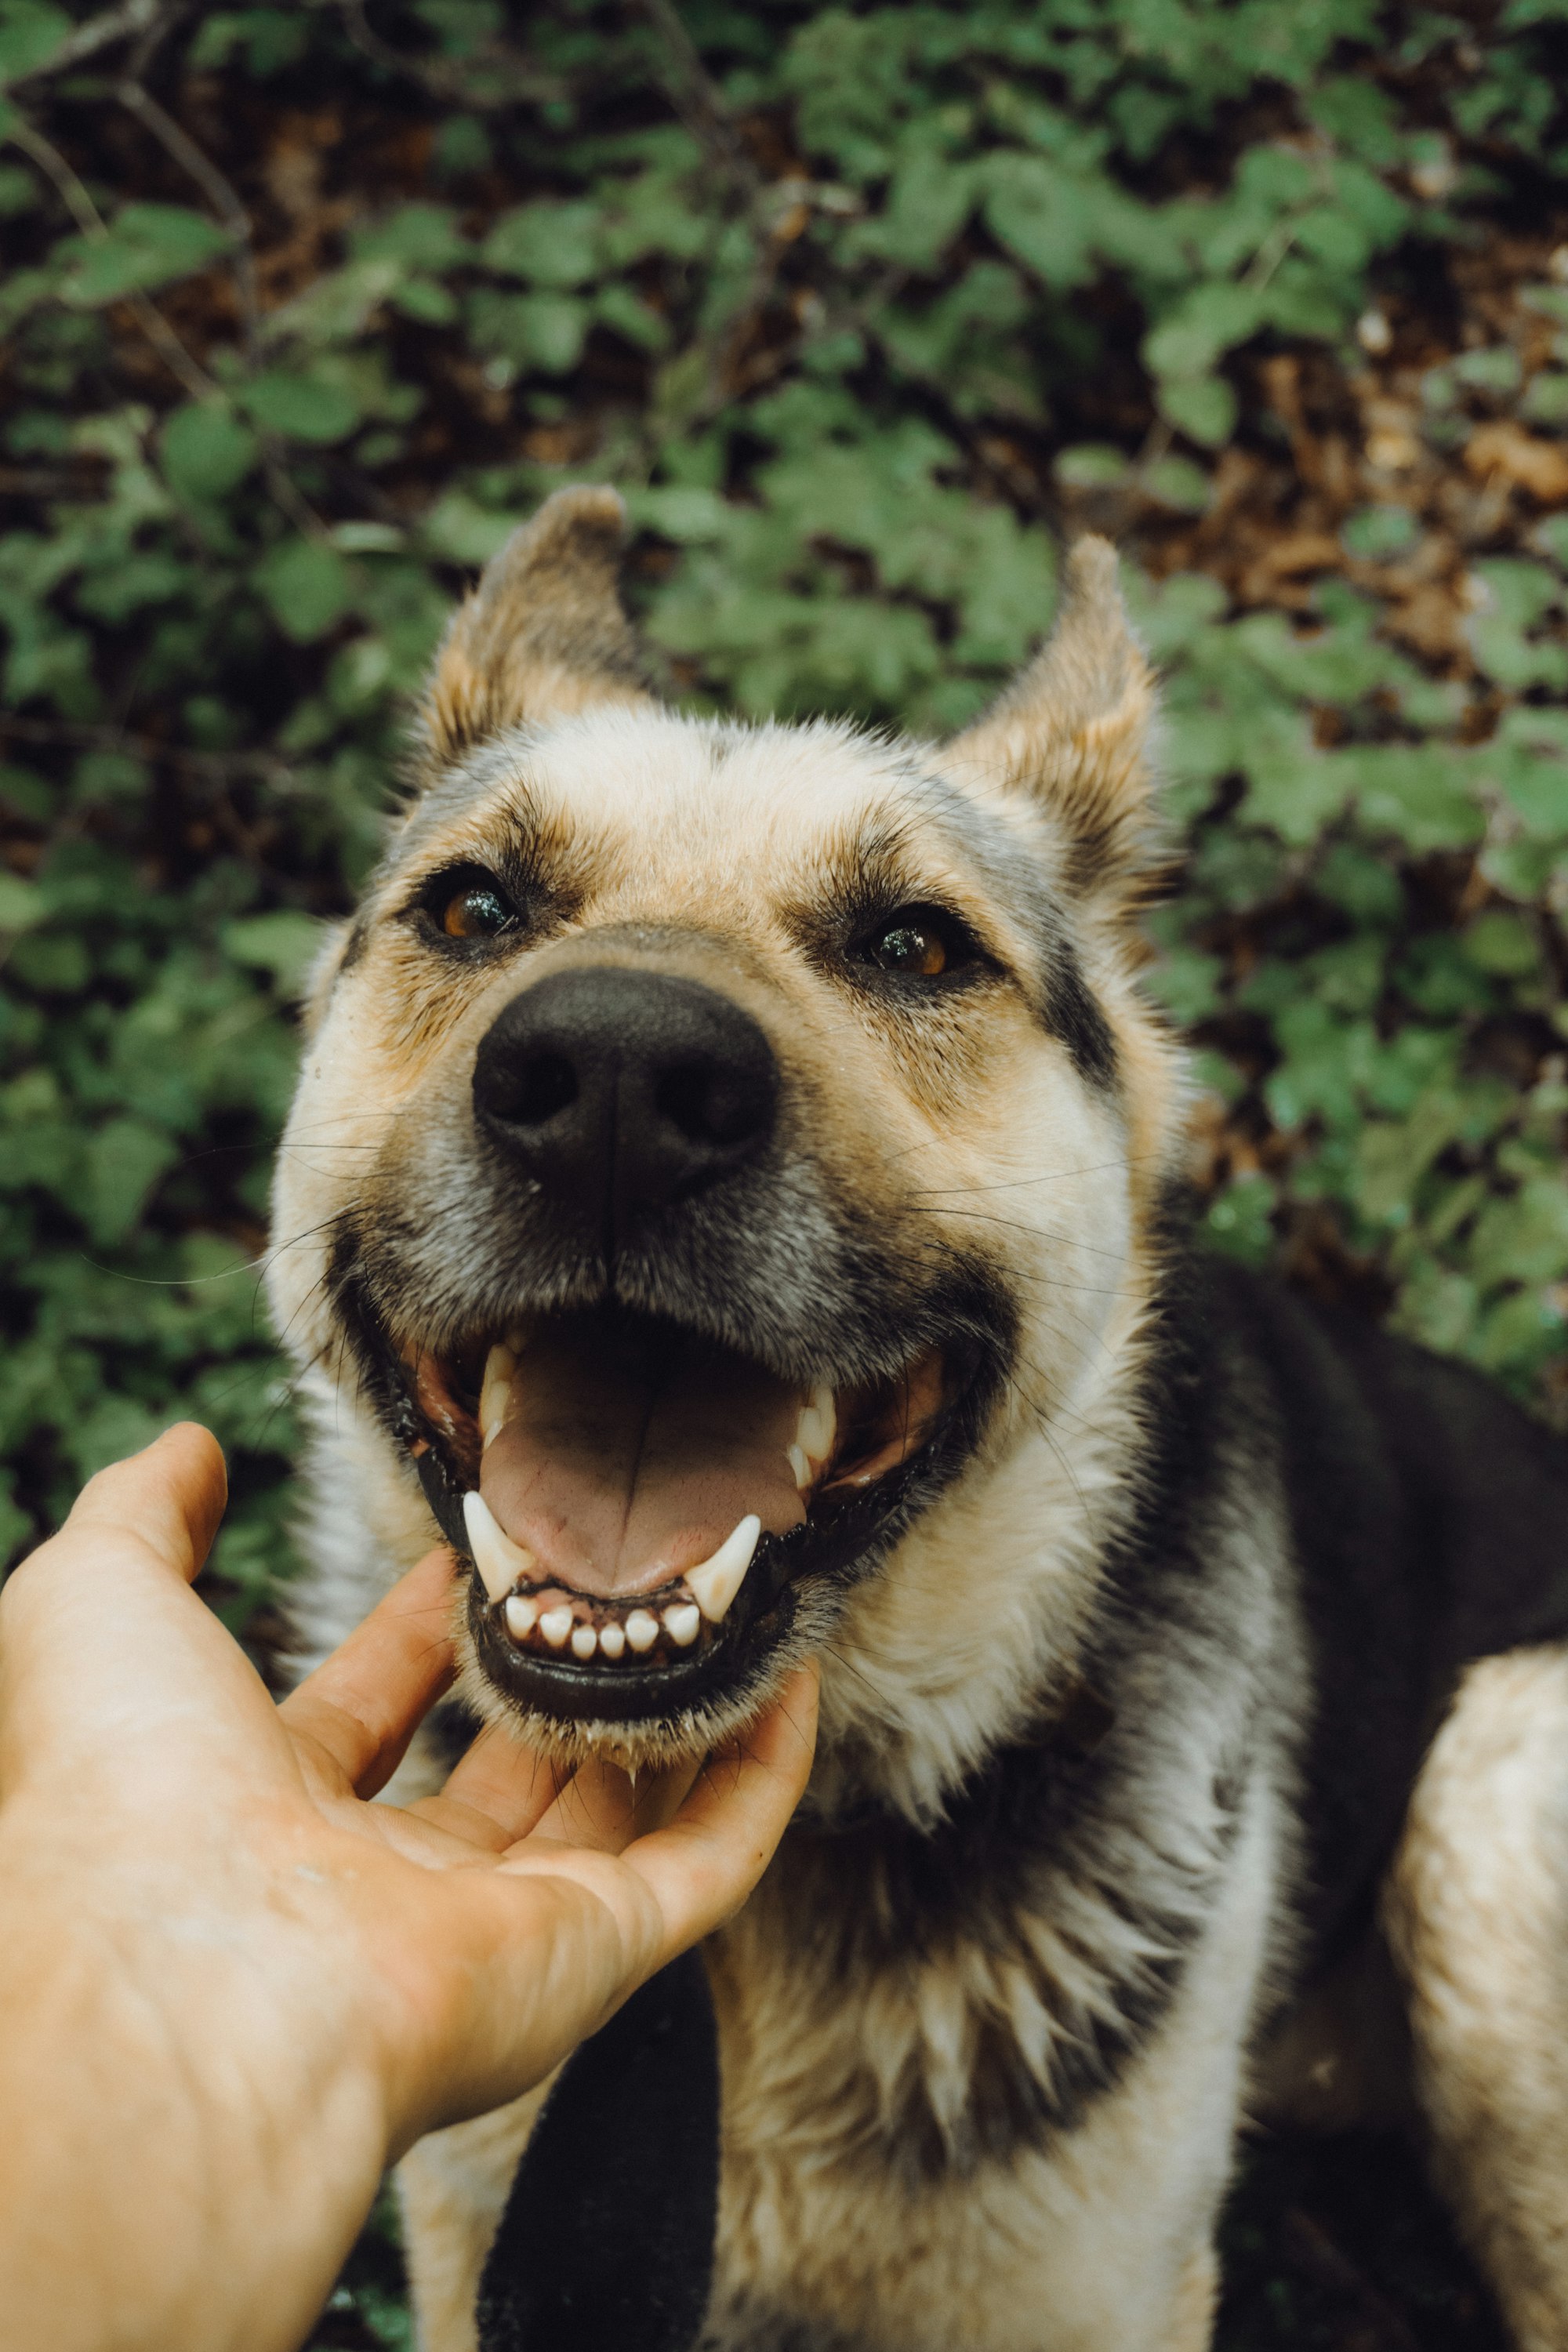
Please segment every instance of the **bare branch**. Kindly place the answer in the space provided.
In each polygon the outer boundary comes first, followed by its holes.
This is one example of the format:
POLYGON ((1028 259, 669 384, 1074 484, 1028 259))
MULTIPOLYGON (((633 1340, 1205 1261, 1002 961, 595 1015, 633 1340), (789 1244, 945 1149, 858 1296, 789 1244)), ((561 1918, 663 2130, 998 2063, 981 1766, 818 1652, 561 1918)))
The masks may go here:
POLYGON ((49 58, 16 75, 9 86, 13 88, 69 69, 115 42, 144 32, 155 23, 161 12, 161 0, 124 0, 124 5, 110 9, 74 28, 49 58))
POLYGON ((675 109, 719 169, 749 198, 755 197, 763 181, 740 136, 727 100, 705 65, 673 0, 637 0, 638 7, 662 42, 667 55, 664 79, 675 109))
MULTIPOLYGON (((26 119, 14 111, 0 126, 0 143, 6 140, 21 148, 47 173, 84 236, 97 242, 109 236, 108 227, 88 191, 63 155, 26 119)), ((165 363, 195 399, 209 398, 218 394, 219 386, 194 357, 164 317, 144 295, 132 294, 124 299, 143 332, 165 363)))
POLYGON ((290 764, 279 755, 262 751, 206 752, 112 726, 28 719, 0 710, 0 737, 43 747, 116 751, 151 761, 161 759, 217 782, 247 776, 273 783, 291 777, 290 764))
MULTIPOLYGON (((63 155, 26 120, 15 112, 0 130, 0 144, 7 137, 32 157, 47 174, 84 235, 98 241, 110 232, 89 194, 63 155)), ((221 386, 196 361, 156 307, 142 295, 125 298, 142 331, 194 399, 222 397, 221 386)), ((263 436, 264 473, 271 497, 281 512, 305 535, 323 539, 326 526, 289 477, 271 436, 263 436)), ((150 98, 147 102, 182 140, 184 135, 150 98)), ((248 229, 248 221, 231 188, 226 194, 248 229)), ((203 164, 207 160, 187 142, 203 164)))
POLYGON ((116 86, 116 99, 156 138, 172 158, 202 189, 231 238, 236 290, 247 351, 254 351, 258 336, 259 310, 249 215, 233 186, 194 140, 139 81, 126 80, 116 86))
POLYGON ((441 59, 415 56, 395 49, 377 34, 369 24, 366 0, 337 0, 349 38, 363 55, 385 69, 419 83, 434 95, 483 110, 498 109, 521 101, 547 101, 568 94, 560 78, 539 72, 510 53, 493 47, 491 71, 500 79, 489 86, 471 80, 464 69, 441 59))

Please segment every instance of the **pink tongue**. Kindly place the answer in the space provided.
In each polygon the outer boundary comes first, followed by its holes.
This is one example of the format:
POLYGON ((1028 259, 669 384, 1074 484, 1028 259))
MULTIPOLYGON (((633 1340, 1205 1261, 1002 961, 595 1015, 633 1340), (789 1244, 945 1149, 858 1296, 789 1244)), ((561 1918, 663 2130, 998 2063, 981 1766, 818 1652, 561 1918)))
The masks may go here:
POLYGON ((480 1492, 505 1533, 537 1557, 536 1577, 607 1597, 654 1589, 709 1557, 748 1513, 757 1513, 766 1531, 782 1534, 805 1516, 784 1449, 793 1442, 802 1399, 763 1370, 668 1335, 628 1337, 586 1320, 554 1328, 528 1342, 512 1383, 502 1426, 481 1457, 480 1492))

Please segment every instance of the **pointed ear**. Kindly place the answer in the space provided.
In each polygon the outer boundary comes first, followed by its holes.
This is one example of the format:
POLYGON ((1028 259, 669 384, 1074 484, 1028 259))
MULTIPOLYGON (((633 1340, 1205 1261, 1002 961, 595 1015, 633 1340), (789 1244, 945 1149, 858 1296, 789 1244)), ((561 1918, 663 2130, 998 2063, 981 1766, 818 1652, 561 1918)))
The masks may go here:
POLYGON ((1060 825, 1069 886, 1085 897, 1128 904, 1160 857, 1160 834, 1148 761, 1148 737, 1154 707, 1153 675, 1131 630, 1118 585, 1116 552, 1101 537, 1085 537, 1073 547, 1065 564, 1061 608, 1052 635, 1034 660, 987 714, 950 746, 949 758, 978 772, 983 780, 1034 793, 1060 825))
POLYGON ((442 765, 500 728, 521 721, 569 716, 595 703, 649 703, 636 640, 620 601, 617 584, 626 520, 622 499, 608 487, 579 486, 558 490, 502 546, 452 619, 438 650, 417 722, 429 760, 442 765))

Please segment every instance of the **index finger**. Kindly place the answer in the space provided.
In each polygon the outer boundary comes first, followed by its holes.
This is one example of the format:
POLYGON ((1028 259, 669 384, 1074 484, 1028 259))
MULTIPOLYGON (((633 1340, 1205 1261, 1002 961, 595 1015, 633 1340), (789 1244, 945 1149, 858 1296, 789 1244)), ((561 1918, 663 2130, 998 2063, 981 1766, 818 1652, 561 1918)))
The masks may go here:
MULTIPOLYGON (((673 1821, 625 1846, 618 1864, 635 1874, 653 1894, 662 1926, 662 1946, 650 1966, 656 1969, 724 1922, 744 1903, 771 1859, 805 1787, 815 1750, 819 1679, 815 1665, 805 1665, 790 1676, 776 1704, 731 1746, 716 1753, 703 1767, 673 1821)), ((572 1848, 538 1843, 537 1838, 513 1849, 500 1866, 504 1872, 561 1869, 572 1848)))
POLYGON ((453 1680, 455 1666, 451 1623, 455 1559, 444 1547, 429 1553, 398 1582, 344 1643, 281 1704, 279 1717, 297 1747, 313 1748, 361 1796, 371 1797, 391 1778, 421 1719, 453 1680))

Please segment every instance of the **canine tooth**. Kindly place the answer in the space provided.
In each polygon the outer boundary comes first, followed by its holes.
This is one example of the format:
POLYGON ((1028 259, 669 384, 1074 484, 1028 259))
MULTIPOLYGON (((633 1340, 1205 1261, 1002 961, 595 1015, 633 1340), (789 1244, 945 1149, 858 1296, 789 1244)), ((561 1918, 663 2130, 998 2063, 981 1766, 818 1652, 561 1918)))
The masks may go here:
POLYGON ((626 1622, 625 1631, 626 1639, 635 1652, 641 1653, 647 1651, 658 1639, 659 1630, 658 1620, 647 1610, 637 1609, 630 1612, 626 1622))
POLYGON ((803 1490, 813 1483, 814 1473, 811 1464, 805 1451, 798 1443, 793 1443, 785 1449, 797 1488, 803 1490))
POLYGON ((818 1383, 813 1390, 809 1403, 800 1412, 796 1433, 796 1442, 815 1465, 819 1465, 831 1455, 837 1433, 837 1416, 834 1392, 826 1383, 818 1383))
POLYGON ((685 1572, 685 1580, 704 1616, 716 1624, 722 1621, 739 1591, 751 1564, 761 1533, 761 1520, 755 1514, 747 1515, 708 1560, 685 1572))
POLYGON ((557 1649, 563 1647, 573 1629, 574 1619, 570 1604, 562 1603, 543 1613, 539 1619, 539 1630, 551 1646, 557 1649))
POLYGON ((512 1378, 517 1369, 517 1357, 510 1346, 498 1343, 490 1348, 485 1362, 479 1410, 479 1418, 483 1445, 488 1446, 500 1427, 512 1378))
POLYGON ((598 1646, 598 1635, 594 1626, 587 1624, 579 1624, 574 1628, 571 1638, 571 1646, 574 1653, 579 1659, 585 1660, 594 1655, 598 1646))
POLYGON ((521 1641, 531 1632, 538 1619, 538 1608, 536 1601, 525 1596, 513 1595, 506 1600, 504 1614, 508 1632, 515 1639, 521 1641))
POLYGON ((463 1508, 465 1526, 476 1566, 491 1603, 498 1603, 520 1579, 531 1576, 536 1565, 535 1556, 512 1541, 500 1528, 477 1488, 464 1496, 463 1508))
POLYGON ((689 1646, 696 1638, 701 1622, 700 1612, 695 1603, 676 1603, 663 1612, 663 1623, 672 1641, 679 1647, 689 1646))
POLYGON ((598 1636, 599 1645, 604 1654, 612 1659, 618 1659, 624 1652, 626 1639, 626 1631, 618 1622, 611 1621, 600 1628, 598 1636))

